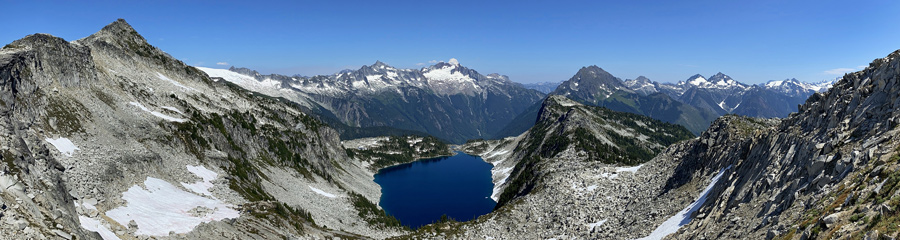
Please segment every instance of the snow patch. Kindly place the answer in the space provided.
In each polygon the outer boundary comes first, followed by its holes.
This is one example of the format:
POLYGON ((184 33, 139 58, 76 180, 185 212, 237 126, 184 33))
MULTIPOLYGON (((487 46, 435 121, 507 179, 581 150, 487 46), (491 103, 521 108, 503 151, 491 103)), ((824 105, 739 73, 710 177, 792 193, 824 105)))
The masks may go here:
POLYGON ((216 179, 218 175, 217 173, 210 170, 201 165, 202 166, 197 166, 187 165, 186 167, 188 171, 201 178, 202 180, 198 182, 189 184, 187 183, 181 183, 181 185, 190 190, 196 193, 206 195, 212 197, 212 193, 208 190, 214 186, 211 181, 216 179))
POLYGON ((188 87, 178 82, 167 77, 161 73, 157 72, 158 76, 159 79, 167 81, 173 84, 174 85, 179 87, 185 90, 196 91, 198 90, 188 87))
POLYGON ((75 150, 76 150, 80 149, 72 143, 69 139, 65 138, 60 138, 54 139, 46 138, 45 140, 55 147, 58 150, 63 154, 71 157, 75 150))
POLYGON ((395 72, 391 71, 386 73, 388 77, 388 78, 395 79, 399 77, 399 75, 395 72))
POLYGON ((675 232, 682 226, 686 225, 692 220, 691 215, 696 211, 704 204, 708 197, 708 195, 714 186, 727 170, 731 168, 731 165, 726 168, 721 170, 717 175, 712 178, 710 183, 700 195, 698 199, 673 216, 668 219, 659 226, 649 235, 640 239, 661 239, 675 232))
MULTIPOLYGON (((509 152, 509 150, 504 150, 502 151, 495 151, 488 155, 483 158, 486 159, 487 159, 495 157, 499 155, 505 154, 509 152)), ((503 160, 492 163, 495 166, 499 164, 503 160)))
POLYGON ((700 76, 697 77, 688 81, 689 84, 693 85, 698 86, 709 83, 704 77, 700 76))
POLYGON ((644 165, 643 164, 639 165, 630 167, 620 167, 616 168, 614 172, 610 173, 605 172, 598 175, 601 178, 614 179, 618 178, 618 175, 623 172, 629 172, 633 174, 634 174, 644 165))
POLYGON ((766 83, 765 85, 770 88, 774 87, 781 86, 784 81, 782 80, 774 81, 774 80, 766 83))
POLYGON ((240 214, 229 205, 220 201, 196 195, 180 189, 164 180, 151 177, 147 178, 143 183, 145 187, 134 185, 123 193, 122 199, 126 201, 127 205, 106 212, 106 215, 120 224, 126 227, 132 219, 138 225, 135 235, 168 236, 169 232, 180 233, 188 233, 201 223, 216 221, 228 218, 237 218, 240 214))
POLYGON ((423 74, 427 79, 437 81, 441 81, 458 83, 469 82, 475 82, 471 77, 465 75, 459 71, 452 71, 457 68, 455 64, 450 66, 445 66, 439 69, 435 69, 428 71, 423 74))
POLYGON ((513 167, 506 167, 508 168, 504 168, 496 170, 491 169, 492 175, 493 176, 500 176, 500 177, 494 185, 491 196, 490 196, 495 202, 499 200, 499 194, 501 194, 500 190, 500 186, 501 186, 506 182, 510 175, 510 173, 513 169, 513 167))
POLYGON ((119 240, 120 238, 113 233, 110 229, 99 221, 95 219, 83 216, 79 216, 79 220, 82 228, 91 231, 99 233, 102 239, 107 240, 119 240))
POLYGON ((412 138, 407 140, 407 143, 411 145, 414 145, 418 143, 423 141, 425 139, 423 138, 412 138))
POLYGON ((337 196, 333 194, 329 193, 314 187, 310 186, 308 187, 314 192, 320 195, 330 198, 336 198, 337 196))
POLYGON ((644 165, 642 164, 639 165, 630 167, 620 167, 616 169, 617 174, 618 173, 625 172, 635 173, 644 165))
POLYGON ((383 75, 368 75, 367 77, 366 75, 366 80, 371 82, 372 81, 380 80, 381 79, 383 75))
POLYGON ((81 204, 84 208, 92 210, 98 210, 95 205, 97 204, 97 200, 93 198, 89 198, 87 199, 83 199, 81 204))
POLYGON ((183 115, 184 113, 178 109, 173 107, 167 106, 161 106, 160 108, 166 109, 171 111, 176 112, 183 115))
POLYGON ((592 230, 596 227, 598 227, 605 223, 608 219, 604 219, 597 222, 593 223, 591 223, 587 224, 588 228, 589 226, 589 231, 592 230))
POLYGON ((130 102, 128 103, 139 108, 142 110, 162 119, 173 122, 179 122, 179 123, 187 121, 186 119, 178 118, 169 116, 162 113, 156 111, 152 111, 147 108, 140 103, 136 102, 130 102))

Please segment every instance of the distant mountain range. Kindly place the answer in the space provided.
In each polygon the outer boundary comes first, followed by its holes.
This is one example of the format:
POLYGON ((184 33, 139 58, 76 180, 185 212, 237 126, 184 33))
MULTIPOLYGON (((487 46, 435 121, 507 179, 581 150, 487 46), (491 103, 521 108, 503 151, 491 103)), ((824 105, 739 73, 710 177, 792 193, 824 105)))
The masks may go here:
MULTIPOLYGON (((285 98, 319 111, 323 114, 333 116, 345 124, 354 127, 389 127, 423 132, 454 143, 462 143, 469 139, 506 137, 495 135, 530 106, 540 103, 547 95, 535 90, 527 89, 521 84, 510 81, 507 76, 496 74, 483 75, 459 64, 458 60, 452 59, 448 62, 440 62, 432 66, 419 69, 398 69, 379 61, 369 66, 362 66, 359 70, 344 71, 331 75, 322 75, 310 77, 276 75, 263 75, 250 69, 233 67, 229 70, 205 68, 200 68, 212 77, 219 77, 248 89, 272 96, 285 98)), ((524 132, 530 125, 522 127, 518 133, 524 132)))
POLYGON ((675 84, 654 82, 642 76, 635 79, 625 80, 625 85, 639 93, 646 95, 658 92, 665 93, 671 97, 695 107, 715 112, 721 115, 730 114, 769 118, 774 117, 785 117, 792 112, 796 112, 796 105, 803 103, 811 94, 829 89, 836 80, 811 83, 801 82, 796 79, 789 79, 777 81, 770 81, 764 84, 750 85, 739 82, 720 72, 714 75, 708 79, 701 75, 697 74, 675 84))
POLYGON ((552 94, 565 96, 571 99, 585 104, 605 107, 613 110, 640 114, 668 122, 683 125, 696 134, 708 127, 710 122, 720 115, 716 113, 678 101, 668 95, 657 92, 646 94, 634 90, 626 85, 625 82, 597 66, 582 67, 574 76, 560 85, 552 94))
POLYGON ((539 91, 543 93, 548 94, 556 89, 562 82, 563 81, 559 81, 557 82, 545 82, 527 83, 523 83, 524 87, 528 89, 533 89, 539 91))
POLYGON ((739 82, 722 73, 717 73, 708 79, 698 74, 674 84, 656 82, 642 76, 632 79, 622 80, 596 66, 583 68, 570 79, 562 83, 552 94, 564 95, 574 100, 587 104, 606 107, 615 110, 642 114, 665 121, 683 125, 696 134, 706 129, 715 118, 727 114, 769 118, 776 117, 786 117, 797 110, 796 106, 803 103, 813 93, 828 90, 834 81, 826 81, 814 83, 807 83, 792 79, 777 81, 770 81, 766 84, 750 85, 739 82))
POLYGON ((541 101, 548 94, 563 95, 585 104, 607 107, 614 110, 641 114, 664 121, 683 125, 696 134, 706 129, 715 118, 727 114, 734 114, 755 117, 785 117, 792 112, 813 93, 827 90, 834 81, 807 83, 791 79, 752 85, 741 83, 722 73, 718 73, 708 78, 698 74, 673 84, 656 82, 642 76, 624 81, 596 66, 584 67, 567 81, 521 84, 510 81, 508 77, 497 73, 484 75, 461 65, 455 59, 419 69, 398 69, 379 61, 355 70, 346 70, 330 75, 306 76, 264 75, 250 69, 233 67, 228 69, 199 68, 211 76, 221 78, 253 91, 290 100, 311 109, 339 130, 352 129, 355 134, 341 134, 350 137, 365 137, 394 133, 425 133, 456 143, 479 138, 499 138, 521 134, 535 123, 541 101), (336 125, 347 125, 348 129, 336 125))

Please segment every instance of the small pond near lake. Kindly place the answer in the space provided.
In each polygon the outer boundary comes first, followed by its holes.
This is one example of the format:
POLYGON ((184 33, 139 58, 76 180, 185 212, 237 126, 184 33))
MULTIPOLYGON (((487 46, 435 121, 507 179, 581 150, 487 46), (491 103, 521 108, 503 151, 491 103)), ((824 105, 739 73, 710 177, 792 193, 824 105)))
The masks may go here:
POLYGON ((382 195, 380 203, 387 213, 396 217, 401 223, 414 229, 440 220, 443 214, 457 221, 467 221, 488 213, 492 211, 496 204, 490 197, 493 187, 491 172, 492 165, 483 161, 481 157, 469 155, 458 151, 455 156, 440 157, 431 159, 425 159, 410 163, 390 167, 379 170, 374 179, 382 188, 382 195))

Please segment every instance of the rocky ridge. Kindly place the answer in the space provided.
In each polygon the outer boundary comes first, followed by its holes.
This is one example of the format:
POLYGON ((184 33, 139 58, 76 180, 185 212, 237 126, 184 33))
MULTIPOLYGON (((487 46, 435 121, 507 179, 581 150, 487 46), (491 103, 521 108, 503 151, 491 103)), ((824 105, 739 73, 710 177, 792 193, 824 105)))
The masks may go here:
POLYGON ((405 233, 404 228, 371 219, 383 219, 384 213, 375 204, 381 194, 369 171, 346 154, 335 131, 302 111, 296 104, 252 92, 224 81, 215 82, 202 72, 175 59, 151 45, 121 18, 89 37, 70 42, 45 34, 30 35, 0 48, 0 123, 3 161, 0 170, 0 235, 21 238, 111 239, 122 238, 221 238, 366 237, 381 238, 405 233), (157 225, 154 221, 169 222, 173 225, 157 225), (180 201, 168 201, 177 195, 180 201))
MULTIPOLYGON (((672 145, 638 168, 592 165, 566 150, 552 158, 541 158, 529 180, 523 183, 529 191, 510 200, 500 197, 501 206, 492 213, 466 223, 445 222, 425 229, 414 236, 432 238, 479 238, 483 237, 582 238, 765 239, 897 238, 899 220, 896 210, 900 205, 900 159, 896 142, 900 97, 900 50, 873 62, 864 70, 846 75, 828 91, 814 94, 800 107, 798 112, 784 119, 762 119, 727 115, 718 119, 698 137, 672 145)), ((530 132, 516 138, 466 144, 468 151, 487 157, 503 170, 511 165, 518 169, 529 161, 509 153, 510 145, 521 144, 530 132)), ((508 193, 520 188, 507 188, 500 191, 508 193)), ((553 149, 553 145, 545 145, 538 149, 553 149)), ((516 180, 505 179, 504 186, 516 180)))
MULTIPOLYGON (((633 199, 656 199, 648 190, 646 181, 655 180, 661 185, 664 180, 654 179, 655 173, 672 171, 674 162, 663 162, 658 165, 645 163, 667 146, 690 137, 690 132, 680 126, 666 123, 643 116, 584 105, 561 96, 550 96, 543 104, 539 119, 534 128, 519 136, 500 140, 472 141, 460 148, 468 153, 479 155, 494 165, 492 172, 495 184, 494 198, 498 200, 498 208, 493 212, 466 223, 447 222, 421 228, 412 238, 495 238, 499 239, 518 238, 613 238, 631 235, 615 235, 628 231, 612 232, 606 229, 623 228, 631 223, 615 221, 645 207, 632 205, 633 199), (597 148, 609 147, 601 152, 597 148)), ((660 209, 675 209, 678 202, 659 202, 660 209)), ((689 198, 688 194, 679 194, 684 201, 689 198)))
MULTIPOLYGON (((419 69, 398 69, 379 61, 356 70, 339 72, 333 75, 323 75, 306 78, 277 75, 262 75, 252 70, 232 67, 230 70, 199 68, 214 77, 219 77, 252 90, 278 97, 282 97, 313 108, 321 107, 329 115, 333 115, 344 124, 357 127, 373 127, 384 126, 427 133, 454 143, 462 143, 469 139, 500 137, 496 133, 529 107, 544 98, 545 94, 525 88, 520 84, 512 82, 505 76, 497 74, 483 75, 472 69, 466 68, 453 58, 450 62, 440 62, 432 66, 419 69)), ((515 133, 523 133, 529 126, 524 126, 515 133)))
POLYGON ((560 95, 585 104, 604 107, 617 111, 640 114, 671 123, 679 124, 686 127, 694 133, 698 134, 708 127, 709 123, 716 118, 718 114, 705 108, 696 107, 659 92, 652 93, 648 95, 641 94, 648 89, 640 88, 640 84, 634 81, 625 82, 602 69, 596 66, 582 67, 573 77, 563 83, 551 94, 560 95), (633 87, 638 88, 638 90, 631 89, 633 87))

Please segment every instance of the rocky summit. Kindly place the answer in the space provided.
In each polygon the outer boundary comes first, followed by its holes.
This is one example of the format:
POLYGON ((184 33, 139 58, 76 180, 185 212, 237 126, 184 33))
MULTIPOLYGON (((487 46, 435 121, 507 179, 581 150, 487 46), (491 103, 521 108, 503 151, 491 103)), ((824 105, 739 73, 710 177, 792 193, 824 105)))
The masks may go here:
MULTIPOLYGON (((651 113, 700 108, 678 101, 645 78, 624 82, 596 66, 586 67, 542 101, 514 103, 521 113, 503 117, 528 131, 496 140, 472 140, 453 146, 426 130, 366 129, 363 123, 374 113, 367 107, 410 104, 412 94, 425 93, 469 107, 490 102, 473 101, 503 95, 506 102, 517 94, 491 87, 510 81, 501 75, 481 75, 452 61, 414 70, 395 69, 382 62, 329 76, 265 76, 248 69, 215 70, 194 68, 151 45, 121 18, 89 36, 72 42, 46 34, 33 34, 3 46, 0 56, 0 239, 599 239, 896 239, 900 222, 900 157, 896 140, 900 118, 900 50, 874 61, 862 70, 843 76, 828 90, 790 80, 765 85, 793 97, 811 94, 793 113, 783 118, 756 118, 729 114, 704 122, 703 132, 651 113), (480 156, 492 165, 494 211, 464 223, 444 218, 413 231, 378 206, 382 191, 372 178, 377 169, 430 157, 450 155, 453 149, 480 156), (397 100, 346 105, 356 100, 398 90, 397 100), (426 134, 348 138, 347 132, 361 136, 381 132, 426 134)), ((753 89, 721 73, 707 79, 698 75, 682 83, 705 89, 753 89)), ((684 93, 700 97, 719 92, 684 89, 684 93)), ((542 94, 518 86, 512 90, 538 96, 542 94)), ((489 130, 500 132, 504 127, 494 124, 489 130)))
POLYGON ((217 81, 150 45, 123 20, 118 20, 91 36, 71 42, 46 34, 31 35, 7 45, 0 51, 0 102, 3 163, 0 167, 0 235, 20 239, 64 238, 68 239, 191 238, 211 238, 360 237, 382 238, 404 233, 405 229, 379 220, 385 214, 375 205, 380 195, 379 186, 372 181, 372 173, 360 163, 347 156, 335 131, 302 111, 292 103, 251 92, 228 82, 217 81))

